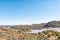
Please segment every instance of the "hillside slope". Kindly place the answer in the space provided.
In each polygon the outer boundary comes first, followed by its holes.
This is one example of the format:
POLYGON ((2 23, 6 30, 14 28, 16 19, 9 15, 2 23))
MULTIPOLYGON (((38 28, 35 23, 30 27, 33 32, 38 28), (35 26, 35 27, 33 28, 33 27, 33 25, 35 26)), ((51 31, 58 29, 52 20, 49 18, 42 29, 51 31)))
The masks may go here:
POLYGON ((13 29, 5 27, 0 27, 0 40, 60 40, 60 32, 59 32, 52 30, 48 30, 37 33, 29 33, 23 32, 17 29, 13 29))

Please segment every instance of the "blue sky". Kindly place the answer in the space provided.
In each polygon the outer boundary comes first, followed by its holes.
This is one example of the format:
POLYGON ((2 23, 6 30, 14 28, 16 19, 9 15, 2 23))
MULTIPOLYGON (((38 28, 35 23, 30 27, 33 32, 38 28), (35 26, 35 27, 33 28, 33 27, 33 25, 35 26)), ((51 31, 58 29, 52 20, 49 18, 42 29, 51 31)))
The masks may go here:
POLYGON ((0 25, 9 25, 22 24, 28 24, 37 23, 46 22, 54 20, 60 20, 60 0, 0 0, 0 25))

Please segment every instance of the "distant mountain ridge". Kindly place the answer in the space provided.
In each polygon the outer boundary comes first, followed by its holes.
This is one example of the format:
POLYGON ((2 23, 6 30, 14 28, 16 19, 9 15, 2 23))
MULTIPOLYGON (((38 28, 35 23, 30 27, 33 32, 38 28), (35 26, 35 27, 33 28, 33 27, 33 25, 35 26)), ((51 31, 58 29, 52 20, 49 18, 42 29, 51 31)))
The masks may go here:
POLYGON ((39 29, 52 27, 55 28, 56 27, 60 27, 60 21, 51 21, 47 23, 36 24, 28 25, 16 25, 12 27, 14 27, 26 29, 39 29))
POLYGON ((52 27, 54 28, 55 27, 60 27, 60 21, 51 21, 47 23, 36 24, 28 25, 0 25, 0 27, 5 27, 16 28, 28 29, 39 29, 52 27))

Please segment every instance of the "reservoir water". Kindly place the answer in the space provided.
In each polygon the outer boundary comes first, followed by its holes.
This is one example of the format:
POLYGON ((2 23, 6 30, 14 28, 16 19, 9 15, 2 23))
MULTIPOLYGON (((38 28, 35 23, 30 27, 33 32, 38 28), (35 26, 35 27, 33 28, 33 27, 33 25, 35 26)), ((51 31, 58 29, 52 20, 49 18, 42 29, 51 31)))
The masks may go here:
POLYGON ((45 29, 41 29, 31 30, 32 31, 27 33, 36 33, 48 30, 53 30, 59 32, 60 32, 60 28, 43 28, 45 29))

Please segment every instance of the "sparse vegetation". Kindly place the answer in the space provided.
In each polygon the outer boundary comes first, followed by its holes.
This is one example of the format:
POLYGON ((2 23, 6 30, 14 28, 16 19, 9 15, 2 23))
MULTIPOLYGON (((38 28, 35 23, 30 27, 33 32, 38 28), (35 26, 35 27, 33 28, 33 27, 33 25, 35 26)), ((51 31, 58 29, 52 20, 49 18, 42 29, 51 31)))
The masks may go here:
POLYGON ((36 34, 35 33, 24 33, 26 31, 22 32, 23 30, 20 29, 20 30, 17 31, 15 29, 13 30, 13 28, 12 29, 8 29, 8 30, 4 28, 0 28, 0 40, 60 40, 60 32, 54 31, 53 30, 47 30, 47 31, 40 32, 36 34), (5 29, 5 30, 2 30, 2 29, 5 29), (7 30, 7 31, 6 30, 7 30), (15 31, 14 31, 15 30, 15 31), (21 30, 21 31, 20 30, 21 30), (19 32, 20 31, 20 32, 19 32))
MULTIPOLYGON (((56 26, 59 27, 59 24, 54 21, 54 22, 52 22, 53 24, 51 24, 51 22, 47 23, 47 24, 43 24, 41 25, 41 24, 37 24, 35 25, 34 23, 33 25, 15 25, 15 26, 12 26, 10 27, 9 25, 7 28, 6 26, 0 26, 0 40, 60 40, 60 32, 54 31, 53 30, 47 30, 47 31, 39 32, 39 33, 27 33, 27 32, 30 32, 32 29, 41 29, 47 27, 47 26, 50 27, 51 25, 52 27, 56 27, 56 26), (54 26, 52 26, 54 24, 54 26), (56 25, 55 25, 56 24, 56 25)), ((60 23, 60 22, 59 22, 60 23)))

